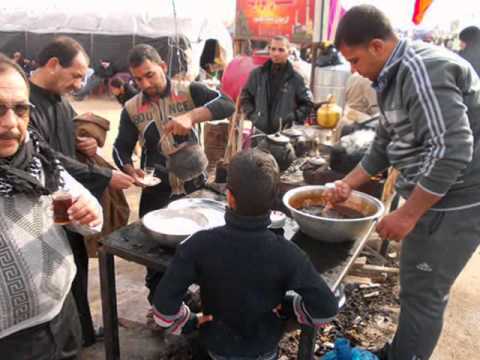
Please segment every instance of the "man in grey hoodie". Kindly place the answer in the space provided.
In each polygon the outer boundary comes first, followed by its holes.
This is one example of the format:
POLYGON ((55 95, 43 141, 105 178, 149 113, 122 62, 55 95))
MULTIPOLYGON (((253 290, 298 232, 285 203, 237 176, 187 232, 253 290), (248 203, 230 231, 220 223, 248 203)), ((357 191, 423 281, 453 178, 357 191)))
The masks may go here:
POLYGON ((398 360, 427 359, 431 356, 441 331, 450 288, 479 244, 480 238, 480 150, 480 81, 472 68, 465 60, 450 52, 427 44, 398 39, 385 15, 373 6, 362 5, 350 9, 340 21, 336 35, 335 44, 356 71, 373 82, 382 115, 373 144, 357 168, 336 184, 336 188, 329 193, 333 202, 345 200, 353 189, 368 181, 370 177, 392 166, 401 172, 395 188, 405 201, 403 205, 383 218, 376 227, 380 237, 403 242, 400 266, 401 310, 398 328, 392 343, 383 348, 381 358, 398 360))

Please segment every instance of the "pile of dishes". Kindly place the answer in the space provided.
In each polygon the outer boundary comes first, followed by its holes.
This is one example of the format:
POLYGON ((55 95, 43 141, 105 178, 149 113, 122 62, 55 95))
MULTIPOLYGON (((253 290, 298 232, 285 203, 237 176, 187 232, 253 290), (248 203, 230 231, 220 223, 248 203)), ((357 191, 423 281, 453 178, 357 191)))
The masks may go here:
POLYGON ((223 226, 225 222, 224 218, 225 206, 223 203, 208 199, 199 198, 195 199, 184 198, 173 202, 166 208, 153 211, 146 214, 142 219, 142 223, 144 227, 151 235, 152 239, 163 245, 170 247, 174 247, 195 233, 199 231, 219 226, 223 226))

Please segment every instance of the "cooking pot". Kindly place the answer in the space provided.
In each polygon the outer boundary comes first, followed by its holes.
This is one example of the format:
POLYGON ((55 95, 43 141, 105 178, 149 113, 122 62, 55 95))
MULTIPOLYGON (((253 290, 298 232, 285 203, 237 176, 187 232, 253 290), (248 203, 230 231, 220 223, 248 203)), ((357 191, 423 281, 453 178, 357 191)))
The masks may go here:
POLYGON ((366 235, 374 221, 375 222, 384 214, 384 206, 379 200, 371 196, 361 192, 353 191, 348 199, 339 205, 358 211, 364 216, 360 218, 348 219, 339 219, 312 215, 300 210, 308 200, 309 205, 325 205, 325 200, 323 194, 326 188, 320 185, 314 185, 299 187, 291 190, 286 193, 283 198, 283 202, 291 214, 293 218, 299 225, 301 231, 315 240, 326 242, 339 242, 354 241, 359 239, 366 235))

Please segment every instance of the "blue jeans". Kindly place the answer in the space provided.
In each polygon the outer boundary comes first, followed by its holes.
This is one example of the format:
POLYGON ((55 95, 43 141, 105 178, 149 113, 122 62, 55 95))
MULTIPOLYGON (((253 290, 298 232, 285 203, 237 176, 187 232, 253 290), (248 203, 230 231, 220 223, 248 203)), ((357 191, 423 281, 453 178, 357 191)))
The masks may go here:
POLYGON ((278 350, 274 351, 263 355, 261 355, 254 357, 233 356, 222 356, 214 354, 213 353, 209 351, 208 353, 212 360, 276 360, 278 357, 278 350))

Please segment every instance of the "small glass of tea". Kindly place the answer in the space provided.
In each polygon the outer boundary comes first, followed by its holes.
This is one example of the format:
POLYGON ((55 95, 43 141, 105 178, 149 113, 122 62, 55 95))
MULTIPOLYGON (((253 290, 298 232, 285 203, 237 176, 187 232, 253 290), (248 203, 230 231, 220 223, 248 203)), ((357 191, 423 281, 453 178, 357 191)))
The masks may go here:
POLYGON ((146 184, 150 184, 154 181, 155 167, 145 167, 144 170, 144 175, 143 182, 146 184))
POLYGON ((61 190, 52 194, 53 213, 54 223, 58 224, 63 225, 70 223, 68 212, 67 212, 73 203, 73 198, 71 194, 65 191, 61 190))

